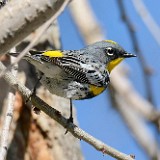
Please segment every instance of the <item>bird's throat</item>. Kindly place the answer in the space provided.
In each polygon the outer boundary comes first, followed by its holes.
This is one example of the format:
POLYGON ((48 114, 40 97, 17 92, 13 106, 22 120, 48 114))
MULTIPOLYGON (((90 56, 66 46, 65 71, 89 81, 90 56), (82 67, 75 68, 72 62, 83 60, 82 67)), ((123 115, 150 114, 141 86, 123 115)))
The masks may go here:
POLYGON ((118 58, 114 60, 113 60, 110 62, 109 63, 107 66, 107 68, 106 68, 109 72, 110 73, 114 67, 115 67, 125 58, 118 58))

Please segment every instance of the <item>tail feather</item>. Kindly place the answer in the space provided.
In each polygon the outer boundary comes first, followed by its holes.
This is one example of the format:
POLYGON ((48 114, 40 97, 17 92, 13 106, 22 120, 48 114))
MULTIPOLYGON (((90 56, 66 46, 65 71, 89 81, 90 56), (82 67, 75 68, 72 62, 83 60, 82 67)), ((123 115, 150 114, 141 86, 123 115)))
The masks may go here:
MULTIPOLYGON (((39 64, 42 63, 41 57, 41 53, 42 53, 44 52, 38 51, 30 50, 28 54, 27 54, 21 59, 24 59, 28 61, 30 63, 34 65, 36 64, 34 63, 38 64, 37 63, 39 64)), ((21 53, 19 52, 9 52, 8 55, 11 56, 16 57, 21 53)))
MULTIPOLYGON (((45 51, 40 51, 30 50, 28 54, 28 55, 32 55, 41 54, 45 51)), ((17 57, 20 53, 21 52, 9 52, 8 55, 11 56, 17 57)))
POLYGON ((31 50, 28 52, 32 55, 41 54, 45 52, 43 51, 41 51, 31 50))
POLYGON ((9 52, 8 55, 11 56, 16 57, 21 53, 19 52, 9 52))

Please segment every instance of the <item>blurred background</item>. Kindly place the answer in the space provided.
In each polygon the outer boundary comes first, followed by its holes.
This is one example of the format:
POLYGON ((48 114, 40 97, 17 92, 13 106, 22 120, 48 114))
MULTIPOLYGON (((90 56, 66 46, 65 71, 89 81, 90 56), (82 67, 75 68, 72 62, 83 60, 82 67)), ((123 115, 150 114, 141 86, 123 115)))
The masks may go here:
MULTIPOLYGON (((137 58, 125 60, 125 67, 129 70, 128 77, 136 91, 145 99, 152 99, 151 102, 156 109, 159 110, 160 102, 159 93, 160 87, 159 83, 160 79, 160 56, 159 52, 160 48, 160 43, 153 35, 150 30, 155 30, 150 21, 151 28, 149 30, 142 18, 149 18, 147 14, 150 14, 157 26, 160 32, 160 20, 159 18, 160 12, 158 8, 159 1, 152 1, 148 0, 142 1, 135 0, 130 1, 126 0, 90 0, 89 3, 101 28, 105 39, 110 39, 117 42, 129 52, 137 54, 137 58), (146 8, 148 13, 145 13, 141 7, 142 17, 137 11, 135 2, 140 7, 141 2, 146 8), (130 31, 128 27, 128 20, 131 26, 129 26, 134 28, 134 31, 130 31), (138 47, 138 53, 136 53, 135 43, 137 43, 136 47, 138 47), (126 20, 122 17, 123 12, 127 18, 126 20), (146 84, 146 76, 148 80, 146 84)), ((110 102, 109 89, 106 92, 90 100, 74 101, 74 104, 77 110, 77 114, 79 125, 80 127, 92 135, 108 144, 125 153, 135 155, 137 159, 145 160, 150 159, 144 148, 138 143, 134 134, 128 127, 121 114, 117 110, 115 106, 110 102)), ((79 49, 85 46, 85 41, 78 31, 78 29, 68 8, 59 18, 58 20, 60 27, 61 37, 63 49, 79 49)), ((102 153, 97 152, 89 145, 82 141, 81 144, 85 159, 103 160, 107 158, 102 153)), ((159 133, 155 125, 145 119, 142 120, 149 133, 159 142, 159 133)), ((113 158, 107 157, 108 160, 113 158)), ((160 35, 159 31, 156 35, 160 35)), ((139 130, 138 125, 136 130, 139 130)))
MULTIPOLYGON (((160 95, 159 93, 160 87, 160 12, 159 8, 160 4, 158 0, 153 1, 149 0, 83 0, 79 1, 73 0, 58 18, 56 22, 51 25, 34 48, 38 50, 53 49, 62 49, 67 50, 80 49, 89 44, 104 39, 109 39, 117 42, 127 51, 137 55, 137 58, 127 59, 112 71, 111 75, 111 83, 107 90, 100 95, 92 99, 73 101, 75 108, 74 112, 77 117, 78 126, 96 138, 124 153, 128 155, 133 155, 138 160, 160 160, 160 138, 159 134, 160 128, 160 95)), ((82 140, 78 140, 69 133, 65 134, 65 129, 49 117, 44 114, 36 115, 31 109, 31 105, 25 103, 20 94, 17 91, 12 126, 10 131, 9 144, 9 149, 7 155, 7 159, 18 160, 39 160, 43 159, 48 160, 84 160, 82 159, 91 160, 112 160, 113 158, 95 150, 93 147, 82 140)), ((60 111, 66 117, 68 117, 69 107, 69 100, 52 95, 40 85, 37 94, 47 103, 60 111)), ((20 74, 18 76, 27 87, 33 89, 37 77, 34 68, 23 60, 19 65, 20 74), (25 71, 25 75, 21 71, 25 71)), ((1 89, 0 96, 0 111, 1 116, 0 123, 1 130, 5 120, 6 106, 7 84, 1 79, 0 84, 1 89)), ((39 31, 37 30, 19 44, 15 49, 21 51, 29 44, 39 31)), ((1 61, 9 63, 9 57, 3 57, 1 61)))

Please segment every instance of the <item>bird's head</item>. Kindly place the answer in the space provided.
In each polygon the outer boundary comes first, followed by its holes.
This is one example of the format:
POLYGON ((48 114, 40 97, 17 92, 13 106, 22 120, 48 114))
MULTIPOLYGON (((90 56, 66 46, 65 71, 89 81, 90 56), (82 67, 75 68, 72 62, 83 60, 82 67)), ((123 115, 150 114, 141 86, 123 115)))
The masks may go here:
POLYGON ((126 52, 119 44, 111 40, 106 40, 104 41, 103 42, 103 47, 105 54, 107 58, 107 69, 110 73, 111 72, 113 68, 119 64, 123 59, 127 58, 136 57, 136 55, 126 52))

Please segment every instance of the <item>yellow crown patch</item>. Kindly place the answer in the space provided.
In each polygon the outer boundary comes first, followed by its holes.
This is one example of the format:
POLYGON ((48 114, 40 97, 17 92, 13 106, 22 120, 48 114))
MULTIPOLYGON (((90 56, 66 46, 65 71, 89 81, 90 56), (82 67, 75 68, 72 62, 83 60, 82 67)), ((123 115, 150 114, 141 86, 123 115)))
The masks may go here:
POLYGON ((118 44, 114 41, 110 40, 105 40, 106 42, 114 44, 118 44))

